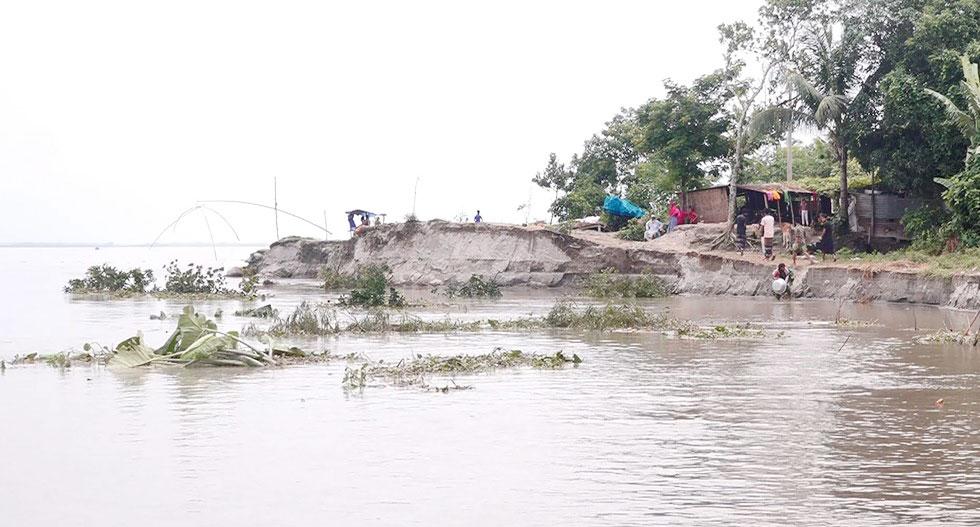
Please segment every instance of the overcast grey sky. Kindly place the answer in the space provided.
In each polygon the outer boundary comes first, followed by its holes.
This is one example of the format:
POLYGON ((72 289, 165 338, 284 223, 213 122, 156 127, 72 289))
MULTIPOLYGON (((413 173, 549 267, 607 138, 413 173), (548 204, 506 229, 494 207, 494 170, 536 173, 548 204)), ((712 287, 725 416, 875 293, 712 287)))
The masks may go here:
MULTIPOLYGON (((528 200, 531 177, 545 165, 549 151, 567 157, 623 106, 633 106, 662 93, 663 78, 687 81, 720 65, 716 25, 737 19, 753 21, 760 0, 467 2, 453 1, 264 2, 203 0, 158 2, 32 0, 0 2, 0 241, 82 241, 149 242, 181 211, 206 198, 272 202, 272 177, 279 178, 279 206, 320 222, 326 209, 333 236, 347 236, 343 210, 356 207, 388 213, 399 219, 411 210, 413 185, 420 176, 417 210, 421 219, 448 218, 480 208, 488 221, 523 221, 518 206, 528 200)), ((271 212, 226 204, 219 208, 247 240, 269 242, 275 237, 271 212)), ((203 219, 192 216, 162 238, 170 242, 207 240, 203 219)), ((283 217, 280 234, 320 235, 313 228, 283 217)), ((547 218, 548 195, 533 191, 531 218, 547 218)), ((211 224, 219 241, 235 241, 212 217, 211 224)))

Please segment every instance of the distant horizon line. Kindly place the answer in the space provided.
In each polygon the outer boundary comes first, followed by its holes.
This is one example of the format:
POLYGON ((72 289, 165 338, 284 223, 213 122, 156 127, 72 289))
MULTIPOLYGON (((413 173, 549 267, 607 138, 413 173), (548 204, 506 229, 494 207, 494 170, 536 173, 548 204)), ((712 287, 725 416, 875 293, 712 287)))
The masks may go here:
POLYGON ((157 247, 242 247, 267 246, 272 242, 236 242, 232 243, 226 242, 215 243, 205 242, 172 242, 151 244, 149 243, 123 243, 107 242, 103 243, 91 242, 0 242, 0 247, 7 248, 61 248, 65 247, 78 248, 94 248, 109 247, 123 248, 144 247, 148 248, 157 247))

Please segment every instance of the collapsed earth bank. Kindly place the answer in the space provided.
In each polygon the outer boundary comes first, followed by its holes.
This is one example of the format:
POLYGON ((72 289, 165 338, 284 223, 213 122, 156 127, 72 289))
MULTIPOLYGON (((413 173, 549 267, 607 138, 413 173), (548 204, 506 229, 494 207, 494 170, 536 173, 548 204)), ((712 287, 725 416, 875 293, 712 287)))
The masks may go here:
MULTIPOLYGON (((686 244, 701 226, 682 226, 680 231, 651 242, 628 242, 605 233, 573 231, 567 235, 541 226, 524 227, 511 225, 463 224, 435 220, 376 226, 360 237, 342 241, 326 241, 288 236, 251 255, 247 265, 264 275, 283 278, 316 278, 323 268, 350 275, 364 264, 386 264, 391 270, 394 283, 401 285, 436 286, 453 280, 462 282, 475 274, 491 277, 502 286, 574 286, 580 278, 610 268, 621 274, 652 274, 658 276, 676 292, 701 295, 770 295, 772 265, 755 256, 740 257, 732 253, 693 249, 694 243, 686 244)), ((980 275, 933 276, 914 270, 888 270, 819 262, 797 266, 797 278, 792 290, 799 296, 864 301, 909 302, 980 310, 980 275)))

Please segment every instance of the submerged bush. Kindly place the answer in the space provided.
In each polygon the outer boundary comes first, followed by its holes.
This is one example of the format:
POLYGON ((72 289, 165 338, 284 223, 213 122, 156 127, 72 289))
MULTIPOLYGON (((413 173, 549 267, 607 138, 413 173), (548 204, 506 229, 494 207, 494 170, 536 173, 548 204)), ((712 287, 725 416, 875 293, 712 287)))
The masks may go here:
POLYGON ((363 306, 376 307, 380 306, 399 307, 404 306, 406 302, 404 296, 391 285, 391 270, 385 265, 370 264, 363 267, 355 276, 353 288, 348 295, 341 297, 339 304, 349 306, 363 306))
POLYGON ((608 304, 604 306, 588 306, 583 310, 577 310, 573 305, 563 302, 559 302, 554 305, 544 320, 549 327, 598 330, 619 329, 656 328, 666 328, 668 319, 662 315, 657 314, 651 315, 638 306, 629 304, 618 305, 614 304, 608 304))
POLYGON ((222 267, 215 268, 189 263, 184 270, 175 259, 163 268, 166 274, 164 291, 177 294, 232 294, 236 293, 227 287, 222 267))
POLYGON ((299 335, 312 336, 328 335, 338 333, 341 329, 334 311, 328 306, 324 304, 311 304, 304 301, 289 315, 284 318, 275 317, 274 321, 267 331, 270 336, 295 336, 299 335))
POLYGON ((351 275, 341 273, 336 269, 332 269, 325 266, 319 270, 319 278, 322 280, 324 289, 329 290, 355 287, 355 277, 351 275))
POLYGON ((488 279, 482 275, 473 274, 467 281, 462 283, 454 282, 450 282, 445 288, 445 294, 450 297, 483 298, 498 298, 502 296, 500 286, 493 279, 488 279))
POLYGON ((591 296, 599 298, 610 298, 614 297, 627 298, 656 298, 668 296, 668 290, 663 281, 653 275, 629 276, 618 275, 614 269, 605 269, 600 272, 592 274, 585 279, 584 286, 586 293, 591 296))
POLYGON ((353 322, 347 326, 346 330, 352 332, 377 333, 391 332, 412 333, 438 333, 464 331, 474 331, 482 329, 482 321, 465 322, 448 318, 436 321, 424 320, 418 317, 404 314, 399 314, 398 318, 393 319, 391 313, 383 309, 377 309, 362 317, 355 318, 353 322))
POLYGON ((258 295, 259 278, 255 269, 250 267, 244 267, 241 280, 239 284, 239 290, 243 296, 252 299, 258 295))
POLYGON ((106 264, 89 267, 86 271, 84 278, 70 280, 64 290, 69 293, 102 293, 115 292, 146 293, 153 284, 154 278, 152 270, 135 268, 128 271, 122 271, 106 264))

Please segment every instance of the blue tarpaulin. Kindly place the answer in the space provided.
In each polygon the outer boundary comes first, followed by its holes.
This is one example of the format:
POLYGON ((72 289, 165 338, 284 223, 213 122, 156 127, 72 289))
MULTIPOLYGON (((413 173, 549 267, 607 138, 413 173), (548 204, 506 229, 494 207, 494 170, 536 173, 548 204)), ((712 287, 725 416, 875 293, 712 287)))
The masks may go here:
POLYGON ((607 195, 604 201, 603 210, 611 215, 628 217, 633 218, 641 217, 645 215, 647 211, 628 200, 612 195, 607 195))

